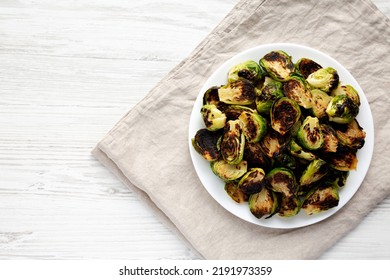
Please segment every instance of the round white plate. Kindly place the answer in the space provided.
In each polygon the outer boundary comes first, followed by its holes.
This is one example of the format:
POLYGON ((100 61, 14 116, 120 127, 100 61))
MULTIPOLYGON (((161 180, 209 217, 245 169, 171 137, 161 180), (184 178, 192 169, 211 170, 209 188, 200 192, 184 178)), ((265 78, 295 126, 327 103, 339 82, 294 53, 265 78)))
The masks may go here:
POLYGON ((329 217, 334 214, 348 202, 359 188, 368 170, 373 152, 374 140, 374 131, 372 115, 367 99, 362 89, 352 75, 339 63, 334 59, 327 55, 317 50, 301 45, 285 43, 263 45, 247 50, 236 55, 221 65, 209 78, 201 89, 194 105, 190 119, 189 128, 189 148, 193 164, 198 175, 203 185, 213 198, 222 206, 233 214, 242 219, 261 226, 273 228, 294 228, 306 226, 319 222, 329 217), (204 124, 200 112, 202 105, 202 99, 205 91, 210 87, 223 85, 227 83, 227 72, 233 66, 239 63, 250 59, 258 62, 261 57, 273 50, 283 50, 292 57, 294 63, 300 58, 304 57, 312 59, 324 67, 332 67, 337 70, 342 84, 350 84, 359 92, 361 103, 360 110, 357 120, 366 132, 365 146, 357 152, 358 161, 357 171, 351 171, 345 186, 340 189, 340 198, 339 205, 336 207, 318 214, 308 215, 302 210, 299 214, 293 217, 282 217, 275 215, 268 219, 258 219, 251 214, 247 203, 238 204, 230 198, 224 189, 224 182, 220 179, 211 171, 210 164, 193 149, 191 140, 199 129, 204 128, 204 124))

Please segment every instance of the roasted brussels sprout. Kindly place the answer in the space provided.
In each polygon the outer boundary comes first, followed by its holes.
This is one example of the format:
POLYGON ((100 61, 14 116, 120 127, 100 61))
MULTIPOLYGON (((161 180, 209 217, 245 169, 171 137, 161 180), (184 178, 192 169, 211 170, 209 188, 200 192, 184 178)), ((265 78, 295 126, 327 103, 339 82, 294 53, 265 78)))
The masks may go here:
POLYGON ((355 118, 353 121, 346 125, 341 125, 337 127, 336 133, 337 137, 341 143, 342 144, 355 149, 359 149, 363 147, 365 142, 365 138, 366 134, 355 118))
POLYGON ((221 136, 221 132, 213 132, 206 129, 201 129, 199 130, 198 130, 195 136, 192 140, 192 144, 195 150, 204 158, 208 161, 215 161, 219 159, 219 151, 217 145, 218 140, 221 136))
POLYGON ((317 156, 311 152, 303 150, 303 149, 293 138, 290 142, 289 147, 290 154, 294 156, 305 160, 310 161, 314 160, 317 156))
POLYGON ((286 96, 291 99, 296 101, 299 105, 306 109, 311 108, 312 106, 312 95, 310 89, 309 89, 305 80, 303 77, 296 75, 292 75, 288 81, 284 83, 283 88, 285 96, 286 96))
POLYGON ((282 168, 275 168, 270 171, 266 176, 266 177, 268 184, 273 191, 280 193, 287 197, 290 197, 296 194, 297 190, 297 186, 295 177, 294 173, 290 170, 286 168, 280 167, 282 168))
POLYGON ((306 214, 310 215, 324 211, 336 207, 339 203, 339 197, 338 186, 334 185, 325 186, 314 189, 308 194, 302 205, 302 209, 306 212, 306 214))
POLYGON ((301 203, 299 199, 295 196, 291 196, 289 197, 282 197, 280 200, 279 205, 280 203, 280 208, 278 212, 279 215, 285 217, 291 217, 296 215, 300 211, 301 203))
POLYGON ((280 81, 286 81, 290 79, 290 74, 294 72, 295 68, 290 56, 283 51, 279 50, 277 51, 272 51, 268 53, 262 58, 260 59, 259 63, 262 68, 274 79, 280 81))
POLYGON ((286 97, 282 97, 275 102, 272 107, 270 117, 271 115, 271 125, 274 130, 278 132, 282 135, 286 134, 301 117, 301 111, 298 104, 293 100, 286 97))
POLYGON ((278 199, 275 193, 265 187, 263 187, 260 192, 250 195, 249 200, 249 208, 252 214, 257 218, 261 218, 266 215, 270 215, 269 216, 265 218, 268 218, 277 213, 279 206, 278 199))
POLYGON ((304 148, 311 150, 316 150, 322 147, 324 143, 323 135, 321 129, 318 118, 316 117, 307 116, 303 122, 302 125, 299 129, 297 135, 297 139, 300 145, 304 148))
POLYGON ((230 197, 235 201, 238 203, 242 203, 248 200, 249 196, 242 191, 238 186, 238 184, 233 181, 230 181, 225 183, 225 190, 230 197))
POLYGON ((343 85, 339 83, 338 87, 331 92, 332 97, 333 96, 342 95, 346 95, 358 106, 360 106, 360 98, 358 93, 355 89, 355 88, 350 85, 343 85))
POLYGON ((326 67, 328 68, 322 68, 310 74, 306 79, 309 84, 312 88, 316 88, 321 90, 325 92, 330 92, 338 86, 339 80, 339 76, 336 70, 330 67, 326 67))
POLYGON ((243 78, 252 82, 255 83, 262 77, 262 71, 260 67, 255 61, 251 60, 246 61, 238 64, 229 69, 228 74, 228 83, 233 82, 243 78))
POLYGON ((203 96, 203 105, 212 104, 217 106, 220 102, 218 94, 218 91, 219 87, 215 86, 213 86, 206 91, 203 96))
POLYGON ((260 192, 264 185, 263 178, 264 180, 265 174, 265 173, 263 169, 259 168, 251 168, 240 180, 238 183, 238 187, 246 194, 251 194, 255 193, 260 192))
POLYGON ((207 129, 213 131, 220 129, 224 127, 226 123, 226 115, 217 108, 216 105, 212 104, 207 104, 209 105, 203 105, 201 109, 201 113, 203 118, 204 123, 207 129))
POLYGON ((236 164, 230 164, 223 160, 218 160, 210 163, 211 169, 216 176, 217 176, 226 182, 228 181, 232 181, 238 179, 244 175, 247 171, 247 163, 246 161, 242 161, 239 163, 235 165, 236 164))
POLYGON ((330 121, 342 124, 345 124, 350 122, 353 121, 359 112, 359 107, 346 95, 337 95, 332 98, 329 103, 327 107, 326 112, 328 116, 330 121))
POLYGON ((269 114, 272 104, 279 98, 284 96, 282 83, 273 79, 269 77, 265 77, 264 81, 263 86, 260 90, 255 89, 256 95, 256 107, 258 112, 264 114, 269 114))
POLYGON ((339 141, 337 137, 336 132, 330 125, 324 124, 322 124, 320 125, 323 136, 324 142, 322 149, 325 152, 329 152, 333 153, 336 152, 339 144, 339 141))
POLYGON ((322 178, 328 174, 329 168, 327 164, 324 160, 320 159, 316 159, 310 162, 310 163, 304 171, 301 176, 299 182, 300 185, 299 194, 303 194, 307 193, 308 189, 310 189, 310 185, 318 181, 322 178))
POLYGON ((281 135, 273 129, 269 129, 265 136, 263 138, 260 142, 261 148, 264 153, 271 158, 275 158, 276 157, 283 152, 286 147, 288 144, 290 139, 287 134, 283 135, 281 135))
POLYGON ((240 116, 242 112, 254 113, 257 111, 247 106, 239 105, 226 105, 221 109, 225 114, 227 118, 227 120, 236 120, 240 116))
POLYGON ((325 161, 329 163, 330 166, 335 169, 341 171, 345 171, 356 170, 358 161, 356 154, 356 150, 348 147, 347 146, 339 145, 336 152, 334 153, 324 153, 322 156, 325 161))
POLYGON ((249 80, 242 79, 229 83, 226 85, 219 88, 218 91, 219 100, 227 104, 246 105, 252 104, 255 100, 255 93, 254 86, 249 80))
POLYGON ((246 141, 245 145, 244 154, 244 160, 248 161, 248 166, 253 167, 259 167, 264 169, 265 170, 269 168, 271 166, 272 162, 270 158, 263 152, 261 146, 259 142, 254 143, 250 143, 246 141))
POLYGON ((313 89, 312 91, 311 89, 312 99, 312 106, 311 110, 314 116, 320 119, 326 117, 327 117, 326 110, 331 98, 328 94, 318 89, 313 89))
POLYGON ((322 66, 310 59, 306 58, 302 58, 298 60, 296 64, 296 67, 300 74, 305 78, 306 78, 311 74, 316 71, 322 68, 322 66))
POLYGON ((224 133, 221 140, 220 145, 220 149, 222 157, 227 163, 232 164, 238 164, 243 158, 244 149, 245 145, 245 137, 242 131, 239 120, 231 120, 226 123, 224 130, 224 133))
POLYGON ((257 142, 261 140, 264 136, 266 134, 267 128, 267 120, 259 114, 255 113, 245 112, 244 110, 238 118, 241 122, 243 133, 249 143, 257 142))
POLYGON ((326 182, 327 182, 330 184, 334 183, 335 184, 340 188, 346 185, 347 179, 349 175, 349 171, 342 171, 331 168, 330 168, 328 173, 326 182))

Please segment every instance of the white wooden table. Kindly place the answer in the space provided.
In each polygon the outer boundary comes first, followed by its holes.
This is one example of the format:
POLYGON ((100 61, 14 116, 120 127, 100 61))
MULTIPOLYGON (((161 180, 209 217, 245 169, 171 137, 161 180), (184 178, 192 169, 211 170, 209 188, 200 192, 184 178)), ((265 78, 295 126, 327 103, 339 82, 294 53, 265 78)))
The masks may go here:
MULTIPOLYGON (((204 0, 192 1, 166 0, 130 1, 122 0, 96 0, 74 1, 25 0, 21 1, 1 0, 0 5, 0 259, 192 259, 197 257, 152 214, 150 210, 96 160, 90 154, 91 149, 124 114, 147 94, 150 89, 191 51, 223 18, 239 0, 204 0)), ((367 216, 358 227, 323 255, 322 259, 390 259, 390 197, 367 216)), ((390 15, 390 0, 374 1, 385 14, 390 15)))

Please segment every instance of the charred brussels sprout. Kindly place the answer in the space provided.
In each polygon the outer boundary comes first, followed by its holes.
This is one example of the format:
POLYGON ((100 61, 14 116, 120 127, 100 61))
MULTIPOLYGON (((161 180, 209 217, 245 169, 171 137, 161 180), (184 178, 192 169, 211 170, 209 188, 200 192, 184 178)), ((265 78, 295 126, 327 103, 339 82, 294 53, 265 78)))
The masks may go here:
POLYGON ((232 164, 238 164, 243 158, 244 149, 245 145, 245 137, 242 131, 239 120, 232 120, 227 122, 224 129, 224 133, 221 140, 220 145, 221 154, 223 158, 227 163, 232 164))
POLYGON ((310 74, 306 79, 309 84, 312 88, 316 88, 321 90, 325 92, 330 92, 338 86, 339 80, 339 76, 336 70, 330 67, 326 67, 328 68, 322 68, 310 74))
POLYGON ((265 114, 269 114, 272 104, 279 98, 284 96, 284 94, 282 88, 283 87, 281 82, 272 79, 268 77, 265 77, 264 83, 262 88, 259 90, 255 90, 256 92, 256 107, 258 112, 261 113, 265 114))
POLYGON ((303 150, 303 149, 298 143, 297 144, 293 138, 290 142, 289 148, 290 150, 290 154, 294 156, 305 160, 310 161, 314 160, 316 157, 316 155, 308 151, 303 150))
POLYGON ((356 150, 345 146, 339 145, 336 152, 337 153, 323 154, 324 160, 328 162, 331 167, 337 170, 341 171, 345 171, 356 170, 358 161, 356 154, 356 150))
POLYGON ((206 91, 203 96, 203 105, 212 104, 217 106, 220 102, 218 94, 218 91, 219 87, 215 86, 213 86, 206 91))
POLYGON ((284 151, 284 150, 288 144, 290 139, 287 134, 283 135, 281 135, 273 129, 269 129, 267 133, 264 137, 260 142, 261 148, 264 153, 271 158, 275 158, 284 151))
POLYGON ((306 213, 306 214, 310 215, 331 209, 332 208, 338 206, 339 202, 339 196, 338 187, 335 185, 329 185, 331 186, 320 187, 310 192, 303 203, 302 208, 306 213))
POLYGON ((282 153, 275 158, 274 167, 285 167, 289 169, 295 170, 297 166, 297 163, 294 157, 286 153, 282 153))
POLYGON ((243 192, 234 181, 230 181, 225 183, 225 190, 230 197, 235 201, 238 203, 242 203, 248 200, 248 195, 243 192))
POLYGON ((221 101, 227 104, 246 105, 252 104, 255 100, 255 92, 253 84, 249 80, 242 79, 227 84, 227 85, 223 86, 218 89, 218 94, 220 101, 221 101))
POLYGON ((330 125, 324 124, 322 124, 320 125, 324 140, 324 143, 322 149, 325 152, 329 152, 333 153, 336 152, 339 144, 339 141, 337 137, 336 132, 330 125))
POLYGON ((290 56, 283 51, 279 50, 277 51, 272 51, 268 53, 262 58, 260 59, 259 63, 262 68, 274 79, 280 81, 286 81, 290 79, 290 74, 294 72, 295 68, 290 56))
POLYGON ((252 60, 248 60, 248 61, 243 62, 236 65, 229 69, 228 74, 228 83, 233 82, 243 78, 252 82, 255 83, 262 77, 262 72, 260 67, 256 62, 252 60))
POLYGON ((244 154, 244 160, 246 160, 247 161, 249 166, 256 166, 265 169, 269 168, 270 165, 271 167, 272 162, 270 158, 262 151, 261 146, 259 142, 254 143, 250 143, 246 141, 245 145, 244 154))
POLYGON ((257 112, 253 109, 249 107, 241 105, 228 105, 221 109, 225 114, 227 118, 227 120, 236 120, 240 116, 242 112, 254 113, 257 112))
POLYGON ((243 191, 246 194, 251 194, 255 193, 260 192, 263 187, 263 180, 265 176, 265 173, 263 169, 259 168, 252 168, 242 177, 238 183, 238 186, 242 192, 243 191))
POLYGON ((228 181, 232 181, 238 179, 244 175, 247 171, 247 163, 246 161, 242 161, 238 164, 230 164, 223 160, 219 160, 210 163, 211 169, 216 176, 227 182, 228 181))
POLYGON ((265 118, 260 115, 256 113, 242 112, 238 119, 241 121, 241 124, 243 128, 243 132, 247 140, 247 141, 251 143, 260 141, 264 136, 267 130, 267 122, 265 118))
POLYGON ((348 124, 343 126, 339 126, 336 131, 337 137, 341 143, 342 144, 355 149, 359 149, 363 147, 365 142, 365 138, 366 134, 355 118, 353 121, 348 124))
POLYGON ((358 93, 355 89, 355 88, 350 85, 343 85, 339 84, 337 88, 332 91, 331 94, 333 96, 342 95, 346 95, 358 106, 360 106, 360 98, 358 93))
POLYGON ((286 168, 274 168, 267 174, 266 178, 269 185, 272 190, 276 192, 281 193, 286 197, 290 197, 296 194, 297 190, 297 186, 294 173, 290 170, 286 168))
POLYGON ((260 192, 250 195, 249 200, 249 208, 251 212, 255 217, 260 219, 261 218, 266 215, 270 215, 267 218, 275 214, 278 210, 279 206, 278 199, 275 193, 268 189, 264 187, 260 192))
POLYGON ((282 97, 275 102, 272 107, 271 112, 271 125, 274 130, 278 132, 282 135, 286 134, 301 117, 301 111, 298 104, 293 100, 286 97, 282 97))
POLYGON ((297 139, 299 143, 300 144, 305 148, 311 150, 316 150, 322 147, 324 142, 323 135, 320 126, 318 118, 309 116, 308 115, 304 121, 303 121, 302 125, 299 129, 297 135, 297 139))
POLYGON ((300 185, 300 191, 299 189, 300 194, 305 193, 306 193, 309 187, 309 186, 318 181, 322 178, 328 174, 329 168, 327 164, 324 160, 320 159, 315 159, 309 164, 302 174, 299 181, 300 185))
POLYGON ((201 109, 201 113, 203 118, 204 123, 207 129, 213 131, 220 129, 224 127, 226 123, 226 115, 222 112, 213 104, 208 104, 210 105, 203 105, 201 109))
POLYGON ((306 83, 305 79, 297 75, 295 75, 290 77, 288 81, 284 83, 283 88, 285 95, 289 98, 296 101, 299 105, 307 109, 312 107, 312 96, 311 92, 306 83))
POLYGON ((312 99, 312 106, 311 110, 314 116, 315 116, 320 119, 325 117, 327 116, 326 111, 328 105, 331 99, 331 97, 326 93, 318 89, 313 89, 312 91, 311 89, 312 99))
POLYGON ((199 130, 198 130, 195 136, 192 140, 192 144, 195 150, 204 158, 208 161, 215 161, 219 159, 219 151, 217 145, 217 143, 220 137, 221 137, 221 133, 215 132, 210 131, 206 129, 201 129, 199 130))
POLYGON ((287 217, 291 217, 296 215, 300 211, 301 203, 299 199, 295 196, 292 196, 288 197, 282 197, 282 199, 280 201, 280 208, 278 213, 280 216, 287 217))
POLYGON ((359 107, 346 95, 338 95, 334 97, 333 97, 329 103, 327 107, 326 112, 328 116, 330 121, 342 124, 351 123, 349 122, 353 121, 359 112, 359 107))
POLYGON ((302 58, 298 60, 296 64, 296 68, 298 69, 299 73, 301 73, 304 78, 307 78, 309 75, 322 68, 322 66, 310 59, 306 58, 302 58))

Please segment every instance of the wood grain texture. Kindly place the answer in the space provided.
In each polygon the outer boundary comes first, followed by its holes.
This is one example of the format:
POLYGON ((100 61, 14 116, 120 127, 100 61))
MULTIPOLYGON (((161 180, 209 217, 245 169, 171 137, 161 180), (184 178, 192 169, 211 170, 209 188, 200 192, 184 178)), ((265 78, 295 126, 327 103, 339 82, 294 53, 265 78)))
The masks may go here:
MULTIPOLYGON (((195 255, 153 215, 151 211, 97 161, 89 154, 93 147, 121 117, 147 94, 152 87, 193 50, 196 46, 223 18, 238 1, 234 0, 188 1, 165 0, 131 1, 120 0, 100 1, 9 1, 0 1, 0 238, 0 259, 197 259, 195 255)), ((358 227, 323 255, 323 259, 390 259, 390 199, 388 198, 369 214, 358 227)), ((390 1, 376 0, 378 7, 389 16, 390 1)))

